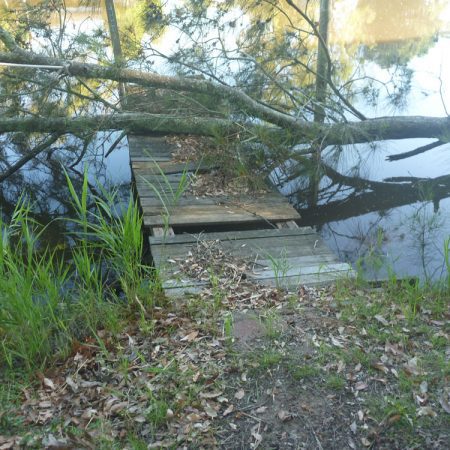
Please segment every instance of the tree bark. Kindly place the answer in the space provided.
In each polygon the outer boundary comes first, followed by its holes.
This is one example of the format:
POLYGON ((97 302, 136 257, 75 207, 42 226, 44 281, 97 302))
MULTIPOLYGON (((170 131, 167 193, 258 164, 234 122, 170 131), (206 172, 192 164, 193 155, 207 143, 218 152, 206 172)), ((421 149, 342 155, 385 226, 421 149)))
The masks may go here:
POLYGON ((125 129, 131 132, 145 134, 157 132, 164 133, 214 136, 219 133, 227 135, 237 134, 242 138, 252 136, 293 145, 311 140, 319 139, 327 145, 344 145, 370 142, 379 140, 413 138, 430 138, 437 137, 449 139, 450 129, 450 118, 412 116, 408 117, 390 117, 367 120, 363 122, 343 124, 324 124, 315 128, 315 133, 311 133, 309 128, 306 132, 296 132, 292 130, 271 126, 258 125, 251 122, 235 122, 225 119, 163 115, 139 113, 122 113, 124 114, 70 117, 18 117, 8 118, 0 117, 0 133, 13 132, 42 132, 83 133, 88 129, 97 130, 118 130, 125 129))
POLYGON ((88 130, 117 130, 124 129, 138 134, 157 133, 190 134, 213 136, 220 132, 228 134, 243 132, 242 128, 230 121, 215 119, 207 119, 192 117, 188 118, 137 113, 122 113, 124 114, 71 117, 49 117, 45 118, 33 117, 0 118, 0 133, 11 132, 70 133, 84 133, 88 130))
POLYGON ((316 76, 316 103, 314 111, 314 121, 316 122, 323 123, 325 119, 325 111, 324 104, 326 100, 326 90, 328 83, 327 81, 329 72, 328 60, 327 56, 329 12, 329 0, 320 0, 319 32, 321 37, 318 41, 318 50, 316 76))
MULTIPOLYGON (((121 47, 120 36, 114 3, 114 0, 105 0, 105 9, 107 14, 108 24, 111 42, 113 50, 115 64, 120 65, 123 63, 122 49, 121 47)), ((120 102, 123 107, 126 106, 126 89, 124 83, 119 83, 118 87, 119 91, 120 102)))

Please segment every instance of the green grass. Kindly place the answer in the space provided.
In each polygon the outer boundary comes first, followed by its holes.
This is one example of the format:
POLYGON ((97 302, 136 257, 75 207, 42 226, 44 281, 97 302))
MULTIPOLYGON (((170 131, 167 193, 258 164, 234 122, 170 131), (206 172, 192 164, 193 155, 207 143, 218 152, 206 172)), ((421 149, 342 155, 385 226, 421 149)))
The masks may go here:
POLYGON ((277 311, 273 309, 269 309, 261 316, 261 320, 264 327, 266 336, 270 339, 275 339, 281 336, 282 332, 282 324, 280 315, 277 311))
POLYGON ((346 383, 345 379, 341 376, 337 375, 328 375, 325 379, 325 384, 327 388, 334 390, 341 390, 345 388, 346 383))
POLYGON ((77 217, 71 220, 75 244, 68 259, 63 259, 57 251, 44 247, 41 237, 46 228, 32 219, 32 206, 23 199, 19 201, 10 221, 5 224, 0 218, 0 284, 2 288, 0 294, 0 368, 13 367, 29 372, 46 367, 56 357, 66 355, 72 341, 88 335, 95 336, 98 329, 119 330, 123 319, 134 309, 142 315, 153 306, 156 285, 144 283, 144 279, 151 280, 153 276, 151 269, 142 263, 143 242, 142 221, 138 208, 132 199, 125 208, 119 211, 115 206, 116 195, 104 192, 104 198, 89 196, 86 174, 81 192, 77 193, 71 181, 67 176, 67 182, 77 217), (118 285, 113 289, 105 281, 108 272, 118 285), (88 209, 88 200, 94 207, 88 209))
POLYGON ((312 378, 319 378, 321 374, 321 370, 317 367, 312 365, 292 365, 288 367, 290 375, 296 380, 304 380, 312 378))
POLYGON ((283 355, 278 351, 271 349, 267 349, 269 350, 263 350, 258 356, 258 362, 260 367, 264 369, 267 369, 271 367, 275 366, 280 363, 283 359, 283 355))

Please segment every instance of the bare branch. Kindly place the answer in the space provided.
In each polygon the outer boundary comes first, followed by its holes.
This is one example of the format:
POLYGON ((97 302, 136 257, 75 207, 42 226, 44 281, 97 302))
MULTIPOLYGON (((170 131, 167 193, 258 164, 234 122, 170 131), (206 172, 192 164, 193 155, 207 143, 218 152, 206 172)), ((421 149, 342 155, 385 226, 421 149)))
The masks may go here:
POLYGON ((11 176, 31 160, 37 156, 41 153, 47 150, 52 144, 58 140, 62 133, 57 132, 52 134, 49 138, 45 140, 35 147, 32 151, 28 152, 25 156, 12 165, 4 172, 0 176, 0 183, 4 181, 11 176))

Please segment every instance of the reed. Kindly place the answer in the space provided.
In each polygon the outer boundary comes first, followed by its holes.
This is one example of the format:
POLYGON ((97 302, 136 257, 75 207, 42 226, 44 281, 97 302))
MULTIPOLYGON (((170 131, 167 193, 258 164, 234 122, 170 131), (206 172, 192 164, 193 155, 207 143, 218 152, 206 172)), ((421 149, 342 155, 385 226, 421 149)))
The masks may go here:
POLYGON ((43 243, 42 234, 46 228, 32 219, 32 206, 23 198, 19 201, 10 221, 6 223, 0 218, 0 368, 7 366, 31 371, 44 368, 55 356, 67 354, 73 340, 96 335, 99 329, 117 330, 121 322, 137 308, 141 314, 153 306, 154 289, 157 285, 151 268, 142 263, 143 246, 142 219, 136 204, 132 199, 124 208, 117 207, 117 192, 109 193, 102 189, 103 197, 89 196, 86 173, 81 192, 77 192, 70 178, 66 175, 72 202, 76 211, 76 217, 69 219, 71 223, 71 233, 75 241, 68 258, 64 258, 54 249, 47 248, 43 243))

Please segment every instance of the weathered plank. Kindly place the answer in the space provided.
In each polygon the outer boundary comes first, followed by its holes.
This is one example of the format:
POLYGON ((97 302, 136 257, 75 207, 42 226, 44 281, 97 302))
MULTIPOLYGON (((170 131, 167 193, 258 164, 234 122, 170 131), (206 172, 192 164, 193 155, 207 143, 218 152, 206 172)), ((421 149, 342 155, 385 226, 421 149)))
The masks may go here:
MULTIPOLYGON (((310 235, 318 236, 316 232, 310 227, 301 227, 295 230, 287 229, 264 229, 224 232, 214 232, 195 234, 179 234, 168 240, 161 238, 150 237, 150 245, 164 244, 164 245, 197 243, 200 240, 221 240, 224 245, 227 242, 239 241, 244 240, 248 241, 274 237, 301 236, 305 234, 310 235)), ((247 242, 240 242, 239 245, 245 244, 247 242)))
POLYGON ((313 275, 320 276, 321 273, 348 271, 350 267, 345 263, 324 263, 308 266, 299 266, 289 267, 289 260, 285 261, 280 261, 280 267, 276 268, 270 268, 263 270, 256 270, 253 272, 246 272, 248 276, 253 277, 256 279, 261 280, 270 279, 278 276, 279 277, 299 277, 300 280, 302 276, 313 275), (283 266, 286 262, 286 267, 283 266))
POLYGON ((159 174, 163 173, 166 174, 174 174, 186 172, 199 173, 207 172, 213 168, 209 165, 202 163, 195 162, 185 163, 175 163, 171 161, 165 161, 159 162, 144 160, 146 161, 135 161, 133 158, 132 165, 133 172, 138 175, 159 174))
POLYGON ((202 225, 200 226, 226 224, 272 222, 295 220, 301 218, 293 208, 287 208, 282 205, 275 205, 268 207, 265 205, 243 207, 216 205, 191 205, 186 206, 179 206, 169 209, 169 216, 166 218, 160 214, 166 212, 161 208, 146 208, 144 211, 144 226, 164 226, 167 222, 172 226, 202 225))
MULTIPOLYGON (((298 236, 281 236, 269 238, 229 240, 222 240, 221 245, 225 250, 235 256, 246 257, 254 261, 257 256, 260 264, 268 265, 271 259, 278 258, 293 258, 311 255, 322 255, 331 254, 330 250, 325 246, 323 242, 316 234, 308 235, 304 234, 300 240, 298 236)), ((188 243, 180 243, 176 245, 164 245, 152 244, 152 251, 154 255, 166 255, 168 258, 175 259, 187 254, 196 243, 190 242, 188 243)), ((209 236, 209 233, 204 236, 209 236)))

